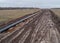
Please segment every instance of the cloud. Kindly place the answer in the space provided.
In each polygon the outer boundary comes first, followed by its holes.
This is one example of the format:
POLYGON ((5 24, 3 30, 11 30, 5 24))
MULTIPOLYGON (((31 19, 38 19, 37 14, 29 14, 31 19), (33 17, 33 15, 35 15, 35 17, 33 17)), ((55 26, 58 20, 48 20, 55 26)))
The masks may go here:
POLYGON ((42 8, 46 7, 44 8, 49 7, 47 8, 54 7, 60 7, 60 0, 0 0, 0 7, 44 7, 42 8))

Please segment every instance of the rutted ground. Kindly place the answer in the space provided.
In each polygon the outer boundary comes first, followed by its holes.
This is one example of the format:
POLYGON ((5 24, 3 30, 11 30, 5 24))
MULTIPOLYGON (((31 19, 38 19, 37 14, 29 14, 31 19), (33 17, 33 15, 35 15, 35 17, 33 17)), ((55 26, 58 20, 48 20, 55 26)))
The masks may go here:
POLYGON ((42 13, 38 13, 37 16, 36 16, 31 20, 33 21, 30 21, 26 26, 25 24, 24 28, 21 28, 17 30, 14 32, 12 33, 14 34, 8 35, 0 39, 0 43, 60 43, 60 33, 59 29, 60 29, 59 23, 56 23, 59 21, 57 17, 58 16, 54 16, 56 15, 50 10, 45 10, 47 9, 43 10, 42 9, 42 13))

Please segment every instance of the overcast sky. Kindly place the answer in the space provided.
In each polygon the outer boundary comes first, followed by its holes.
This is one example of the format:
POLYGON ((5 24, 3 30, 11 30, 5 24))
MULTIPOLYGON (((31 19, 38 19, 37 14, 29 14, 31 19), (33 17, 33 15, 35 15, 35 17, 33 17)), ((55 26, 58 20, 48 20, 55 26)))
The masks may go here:
POLYGON ((60 0, 0 0, 0 7, 34 7, 45 8, 49 8, 56 7, 60 7, 60 0))

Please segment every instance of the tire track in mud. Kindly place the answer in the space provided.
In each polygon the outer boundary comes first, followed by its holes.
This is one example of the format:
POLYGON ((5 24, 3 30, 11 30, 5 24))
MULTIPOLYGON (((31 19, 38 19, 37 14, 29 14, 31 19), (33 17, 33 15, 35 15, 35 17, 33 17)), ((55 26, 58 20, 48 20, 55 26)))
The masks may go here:
POLYGON ((27 26, 26 24, 23 28, 20 29, 22 30, 18 29, 18 30, 14 32, 15 33, 10 35, 12 36, 8 36, 7 38, 1 40, 0 43, 60 43, 60 32, 59 34, 58 29, 56 25, 58 25, 53 21, 57 21, 56 20, 52 18, 54 18, 53 14, 54 15, 50 10, 47 9, 43 10, 42 8, 42 13, 38 13, 38 15, 36 15, 28 24, 27 22, 27 26))

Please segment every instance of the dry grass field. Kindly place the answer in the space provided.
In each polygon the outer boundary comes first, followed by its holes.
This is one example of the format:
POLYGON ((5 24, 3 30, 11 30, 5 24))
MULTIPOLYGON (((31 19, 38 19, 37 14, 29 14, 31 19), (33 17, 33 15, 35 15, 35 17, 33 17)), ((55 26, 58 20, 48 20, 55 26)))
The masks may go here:
POLYGON ((13 19, 15 19, 23 16, 29 14, 33 13, 39 10, 37 9, 15 9, 13 10, 0 10, 0 24, 3 23, 4 23, 13 19))
POLYGON ((60 16, 60 9, 59 8, 57 9, 51 9, 59 18, 60 16))

